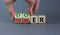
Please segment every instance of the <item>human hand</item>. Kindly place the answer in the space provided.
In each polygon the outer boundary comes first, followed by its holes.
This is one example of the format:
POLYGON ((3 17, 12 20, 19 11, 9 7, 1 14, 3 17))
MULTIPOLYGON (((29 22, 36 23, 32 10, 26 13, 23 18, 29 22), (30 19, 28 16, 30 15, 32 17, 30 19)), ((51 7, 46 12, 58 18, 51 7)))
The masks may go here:
POLYGON ((26 1, 28 4, 28 11, 30 15, 32 15, 37 12, 39 6, 40 0, 26 0, 26 1))

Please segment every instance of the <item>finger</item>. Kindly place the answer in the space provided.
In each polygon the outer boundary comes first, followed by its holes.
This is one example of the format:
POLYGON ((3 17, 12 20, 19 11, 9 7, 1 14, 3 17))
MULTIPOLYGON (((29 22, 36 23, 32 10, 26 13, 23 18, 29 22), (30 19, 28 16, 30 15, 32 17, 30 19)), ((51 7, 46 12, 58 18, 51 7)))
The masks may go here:
POLYGON ((12 4, 17 0, 6 0, 4 1, 6 5, 12 4))
POLYGON ((28 10, 29 14, 32 15, 33 15, 33 10, 32 12, 33 6, 34 5, 29 5, 28 10))
POLYGON ((32 3, 29 3, 28 7, 28 11, 30 15, 33 15, 33 9, 35 2, 30 2, 32 3))
POLYGON ((39 6, 40 0, 35 0, 36 2, 33 8, 33 13, 37 12, 39 6))
POLYGON ((31 11, 29 11, 30 16, 34 15, 33 14, 33 12, 31 11))
POLYGON ((11 17, 11 21, 15 21, 15 17, 11 17))
POLYGON ((7 5, 7 7, 11 16, 15 16, 15 12, 14 5, 12 3, 11 5, 7 5))
POLYGON ((13 12, 10 12, 11 17, 15 17, 15 14, 17 13, 13 12))
POLYGON ((16 13, 15 12, 11 12, 11 21, 15 21, 15 15, 16 13))

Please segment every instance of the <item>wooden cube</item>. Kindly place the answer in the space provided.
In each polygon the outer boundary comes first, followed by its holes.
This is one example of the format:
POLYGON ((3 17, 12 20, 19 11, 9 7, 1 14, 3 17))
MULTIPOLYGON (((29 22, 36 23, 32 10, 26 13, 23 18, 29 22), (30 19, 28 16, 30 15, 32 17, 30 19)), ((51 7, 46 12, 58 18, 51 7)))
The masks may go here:
POLYGON ((37 24, 37 16, 35 15, 36 16, 31 16, 31 21, 29 21, 33 24, 37 24))
POLYGON ((23 13, 23 23, 29 23, 30 21, 30 15, 26 13, 23 13))
POLYGON ((16 13, 15 18, 15 23, 22 23, 22 13, 16 13))
POLYGON ((38 21, 37 19, 38 23, 46 23, 46 16, 44 15, 38 15, 38 21))

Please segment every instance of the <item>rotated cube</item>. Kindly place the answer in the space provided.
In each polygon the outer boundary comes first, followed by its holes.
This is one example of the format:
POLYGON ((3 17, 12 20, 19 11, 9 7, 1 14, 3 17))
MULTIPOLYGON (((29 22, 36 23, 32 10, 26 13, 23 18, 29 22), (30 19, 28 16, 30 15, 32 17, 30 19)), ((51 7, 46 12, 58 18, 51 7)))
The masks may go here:
POLYGON ((18 23, 22 23, 22 13, 16 13, 15 18, 15 22, 18 23))
POLYGON ((23 13, 23 23, 29 23, 30 21, 30 15, 27 13, 23 13))

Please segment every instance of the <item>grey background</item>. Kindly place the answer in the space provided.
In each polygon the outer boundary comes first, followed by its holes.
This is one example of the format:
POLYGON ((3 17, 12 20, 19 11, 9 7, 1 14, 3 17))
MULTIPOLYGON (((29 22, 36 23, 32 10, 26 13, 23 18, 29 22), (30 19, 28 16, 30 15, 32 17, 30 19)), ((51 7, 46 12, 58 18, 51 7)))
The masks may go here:
MULTIPOLYGON (((8 11, 4 2, 4 0, 0 0, 0 35, 60 35, 60 0, 41 0, 38 11, 36 11, 38 12, 34 14, 37 15, 46 15, 47 19, 47 23, 45 24, 14 24, 14 23, 10 21, 10 16, 8 11)), ((14 5, 15 5, 15 10, 18 12, 26 12, 27 14, 27 3, 23 0, 17 0, 14 5)))

